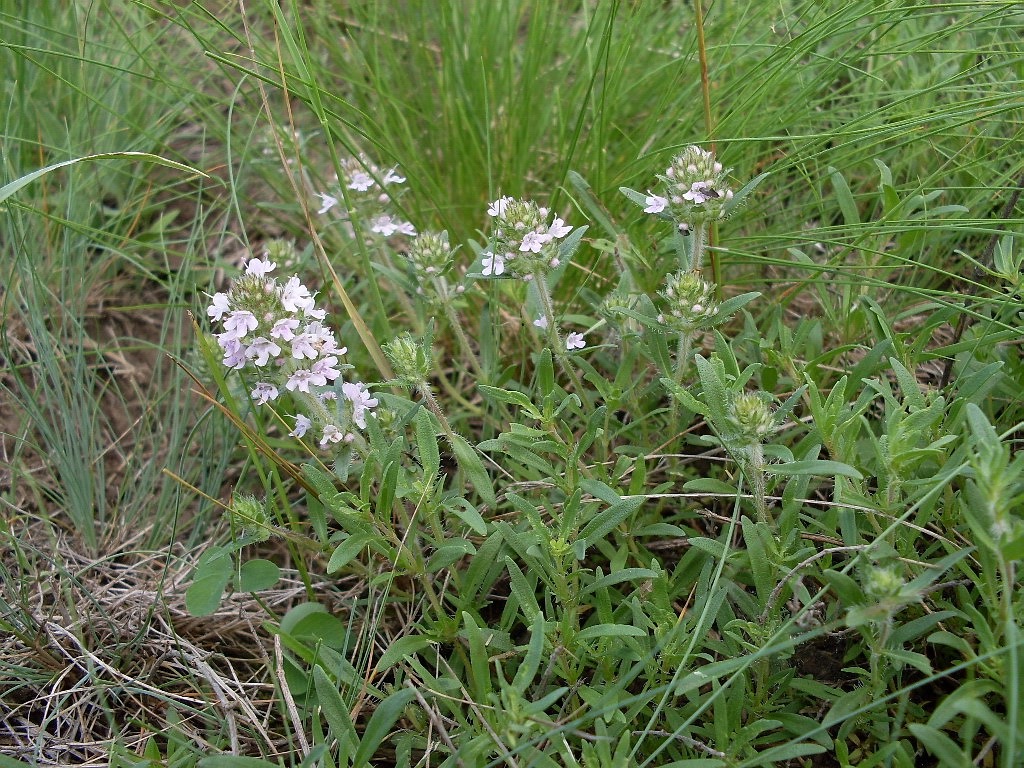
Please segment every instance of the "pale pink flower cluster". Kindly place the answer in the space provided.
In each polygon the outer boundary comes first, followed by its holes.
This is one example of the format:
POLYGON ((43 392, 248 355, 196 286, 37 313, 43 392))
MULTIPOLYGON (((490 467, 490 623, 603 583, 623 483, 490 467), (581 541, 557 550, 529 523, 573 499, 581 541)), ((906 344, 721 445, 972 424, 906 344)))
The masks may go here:
POLYGON ((728 176, 729 170, 717 161, 713 153, 694 146, 687 146, 659 178, 664 187, 664 195, 648 191, 644 199, 644 212, 651 214, 668 214, 678 222, 683 233, 698 224, 719 219, 725 216, 728 203, 733 197, 733 192, 729 187, 728 176))
POLYGON ((361 429, 366 427, 365 416, 377 403, 363 384, 344 382, 340 391, 347 407, 337 408, 339 415, 331 414, 325 404, 339 396, 332 387, 346 367, 338 359, 348 351, 339 345, 333 331, 324 324, 327 312, 316 307, 314 294, 294 275, 282 285, 269 274, 277 267, 270 259, 253 258, 247 262, 243 276, 234 281, 230 290, 213 294, 207 313, 214 324, 219 324, 223 330, 215 336, 223 354, 222 362, 228 368, 247 372, 255 379, 250 394, 256 404, 263 405, 276 400, 286 391, 311 409, 315 418, 299 413, 291 436, 302 437, 317 422, 322 430, 321 445, 353 440, 355 436, 344 428, 351 422, 361 429))
MULTIPOLYGON (((357 159, 350 158, 342 163, 342 178, 337 179, 337 184, 350 191, 349 202, 360 209, 360 215, 366 215, 370 223, 369 230, 386 238, 398 234, 414 237, 417 233, 413 224, 387 212, 386 208, 395 201, 388 188, 405 182, 406 178, 399 174, 397 167, 382 169, 373 164, 363 155, 357 159)), ((324 215, 343 202, 341 193, 333 194, 325 192, 315 192, 320 201, 319 215, 324 215)), ((353 217, 350 210, 348 218, 353 217)))
POLYGON ((501 276, 507 271, 511 274, 528 280, 538 273, 558 267, 560 263, 556 241, 566 237, 574 229, 557 216, 548 221, 549 210, 530 201, 504 196, 488 204, 487 214, 495 220, 492 247, 482 253, 482 275, 487 276, 501 276))

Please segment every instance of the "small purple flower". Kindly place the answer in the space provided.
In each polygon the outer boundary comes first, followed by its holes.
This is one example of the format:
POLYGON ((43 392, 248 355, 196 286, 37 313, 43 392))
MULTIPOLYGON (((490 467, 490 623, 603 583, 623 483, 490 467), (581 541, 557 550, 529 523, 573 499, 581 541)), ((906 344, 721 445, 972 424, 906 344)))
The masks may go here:
POLYGON ((321 200, 321 206, 318 211, 318 216, 326 213, 338 204, 339 200, 335 197, 324 193, 315 193, 321 200))
POLYGON ((288 435, 298 438, 302 438, 312 425, 311 419, 304 415, 300 414, 296 416, 295 427, 288 435))
POLYGON ((276 268, 276 263, 270 261, 270 259, 262 260, 258 258, 252 258, 246 263, 245 274, 257 277, 264 277, 276 268))
POLYGON ((357 171, 351 174, 347 188, 361 192, 367 191, 374 186, 374 181, 371 175, 364 171, 357 171))
POLYGON ((280 339, 283 341, 289 341, 295 337, 294 330, 301 324, 298 319, 291 317, 285 317, 275 322, 270 332, 270 337, 280 339))
POLYGON ((279 394, 277 387, 267 382, 260 382, 256 384, 251 393, 253 399, 257 405, 262 405, 271 400, 275 400, 279 394))
POLYGON ((312 372, 318 376, 322 376, 325 380, 321 386, 325 385, 327 380, 333 381, 341 375, 341 371, 334 367, 338 362, 338 358, 334 355, 329 357, 323 357, 315 362, 311 368, 312 372))
POLYGON ((217 340, 224 353, 222 364, 226 367, 234 369, 240 369, 244 367, 246 360, 246 347, 233 334, 227 333, 217 335, 217 340))
POLYGON ((505 262, 501 255, 492 253, 485 252, 483 255, 482 265, 483 267, 482 274, 486 276, 494 275, 498 276, 504 273, 505 269, 505 262))
POLYGON ((224 315, 230 312, 231 308, 228 299, 228 294, 219 292, 213 295, 211 305, 207 308, 207 313, 210 318, 215 321, 220 321, 224 315))
POLYGON ((247 310, 235 310, 230 312, 227 318, 224 322, 225 331, 238 339, 242 338, 250 331, 255 330, 258 326, 258 321, 254 314, 247 310))
POLYGON ((281 292, 280 298, 283 306, 286 311, 294 313, 300 310, 311 309, 314 305, 314 300, 308 289, 303 285, 297 276, 292 276, 286 283, 281 292))
POLYGON ((307 332, 294 336, 291 340, 292 356, 297 359, 301 359, 305 358, 314 359, 318 356, 318 350, 316 345, 317 337, 307 332))
POLYGON ((365 414, 367 410, 374 408, 378 405, 378 399, 371 396, 365 384, 345 382, 342 386, 342 394, 351 402, 353 411, 352 416, 354 423, 362 429, 366 428, 365 414))
POLYGON ((309 394, 309 387, 311 383, 315 384, 315 376, 311 370, 307 369, 296 369, 289 377, 285 385, 286 389, 293 391, 297 390, 309 394))
POLYGON ((547 242, 552 239, 551 235, 545 233, 529 232, 524 236, 519 248, 520 251, 527 252, 539 253, 547 242))
POLYGON ((653 214, 662 212, 667 207, 668 203, 667 198, 654 194, 648 191, 648 194, 645 198, 646 207, 644 208, 644 212, 653 214))
POLYGON ((256 366, 259 367, 265 366, 269 361, 269 357, 277 357, 281 352, 281 347, 273 341, 260 336, 253 340, 250 344, 246 353, 247 357, 253 359, 256 366))
POLYGON ((344 433, 336 425, 330 424, 325 424, 323 428, 322 438, 319 443, 321 447, 325 447, 329 443, 337 443, 342 441, 345 437, 344 433))

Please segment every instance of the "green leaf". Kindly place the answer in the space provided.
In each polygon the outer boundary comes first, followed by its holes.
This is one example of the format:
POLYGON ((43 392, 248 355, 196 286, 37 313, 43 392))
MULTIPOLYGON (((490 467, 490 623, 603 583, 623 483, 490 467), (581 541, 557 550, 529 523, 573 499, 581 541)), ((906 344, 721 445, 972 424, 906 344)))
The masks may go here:
POLYGON ((430 573, 435 573, 468 555, 473 555, 477 552, 475 546, 466 539, 450 539, 436 547, 428 562, 426 570, 430 573))
POLYGON ((450 439, 457 463, 473 485, 480 497, 491 507, 496 506, 496 499, 490 479, 478 454, 466 440, 457 434, 453 434, 450 439))
POLYGON ((620 233, 613 223, 607 211, 594 194, 591 186, 580 174, 570 169, 567 174, 567 179, 572 187, 576 190, 578 199, 593 219, 613 238, 617 237, 620 233))
POLYGON ((368 722, 353 759, 353 768, 359 768, 368 764, 405 708, 415 697, 415 692, 407 688, 403 688, 390 695, 379 704, 368 722))
POLYGON ((735 192, 732 198, 726 202, 725 209, 726 216, 731 215, 737 208, 743 204, 746 199, 770 174, 770 172, 763 172, 749 181, 745 185, 735 192))
POLYGON ((653 579, 658 577, 659 573, 648 568, 632 567, 613 572, 597 579, 582 590, 581 595, 585 595, 600 589, 619 583, 630 581, 645 579, 653 579))
POLYGON ((644 501, 643 497, 631 497, 622 500, 599 513, 586 525, 579 535, 579 539, 589 544, 602 538, 627 518, 633 514, 640 508, 644 501))
POLYGON ((577 639, 583 641, 606 637, 646 637, 649 633, 642 628, 632 625, 610 624, 600 624, 585 628, 578 633, 577 639))
POLYGON ((545 623, 543 615, 538 611, 531 626, 531 636, 529 646, 512 682, 513 687, 522 694, 526 694, 527 688, 536 675, 542 659, 545 639, 545 623))
POLYGON ((841 211, 846 225, 851 227, 860 224, 859 213, 852 193, 843 175, 837 170, 830 166, 828 170, 836 199, 841 211))
POLYGON ((148 153, 133 151, 123 151, 96 154, 81 157, 52 164, 25 175, 7 184, 0 188, 0 204, 29 184, 39 178, 55 170, 88 161, 108 159, 142 160, 154 163, 207 178, 212 178, 195 168, 148 153))
POLYGON ((278 582, 281 575, 281 570, 274 562, 264 559, 252 559, 241 565, 238 590, 244 592, 257 592, 268 589, 278 582))
POLYGON ((725 300, 719 305, 716 317, 716 324, 727 319, 732 314, 740 309, 744 306, 762 295, 760 292, 755 291, 738 295, 725 300))
POLYGON ((492 691, 492 683, 490 673, 489 653, 487 649, 487 637, 477 624, 471 614, 464 611, 462 615, 465 636, 469 643, 471 676, 473 691, 476 695, 478 700, 486 700, 492 691))
POLYGON ((334 549, 327 565, 327 573, 331 575, 335 574, 360 553, 363 549, 367 547, 372 534, 352 534, 334 549))
POLYGON ((477 510, 468 500, 461 498, 457 498, 445 502, 444 508, 453 513, 460 519, 475 533, 482 536, 487 533, 487 525, 484 519, 477 510))
POLYGON ((847 464, 841 462, 829 460, 803 460, 789 462, 782 464, 768 464, 764 469, 774 474, 787 476, 804 475, 812 475, 829 477, 836 476, 842 476, 859 480, 864 478, 859 471, 847 464))
POLYGON ((199 768, 279 768, 278 764, 258 758, 229 755, 216 755, 200 759, 198 763, 199 768))
POLYGON ((520 611, 525 616, 534 616, 541 613, 536 597, 535 590, 519 567, 510 557, 506 556, 505 561, 506 567, 510 577, 510 585, 512 594, 520 606, 520 611))
POLYGON ((400 638, 390 643, 385 651, 379 658, 375 666, 375 670, 378 675, 389 669, 403 659, 416 653, 434 642, 431 638, 420 635, 409 635, 400 638))
POLYGON ((919 723, 911 723, 906 726, 913 735, 940 763, 945 768, 968 768, 972 767, 972 762, 948 735, 932 727, 919 723))
POLYGON ((785 744, 759 752, 757 756, 738 764, 740 768, 745 768, 755 766, 774 766, 794 760, 799 757, 822 753, 826 751, 824 746, 817 744, 785 744))
POLYGON ((486 397, 500 402, 518 406, 528 413, 531 418, 539 419, 541 415, 534 404, 527 395, 523 393, 480 384, 478 387, 479 391, 486 397))
POLYGON ((438 474, 440 467, 440 457, 437 438, 437 433, 431 415, 424 409, 420 409, 415 416, 415 435, 420 462, 426 477, 433 478, 438 474))
POLYGON ((330 679, 322 667, 316 665, 313 669, 313 678, 318 701, 322 712, 330 728, 333 735, 339 742, 354 745, 358 737, 349 713, 349 709, 345 704, 336 686, 330 679))
POLYGON ((233 564, 229 551, 223 547, 212 547, 202 554, 197 564, 192 583, 187 589, 185 599, 187 611, 194 616, 208 616, 215 612, 220 604, 222 596, 232 576, 233 564))

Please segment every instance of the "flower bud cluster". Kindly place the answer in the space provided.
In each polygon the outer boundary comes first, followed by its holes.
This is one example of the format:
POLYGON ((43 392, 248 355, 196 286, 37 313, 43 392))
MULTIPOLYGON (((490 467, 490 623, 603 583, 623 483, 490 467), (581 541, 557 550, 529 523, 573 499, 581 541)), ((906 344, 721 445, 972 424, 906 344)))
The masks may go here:
POLYGON ((318 214, 323 215, 343 203, 343 196, 356 209, 347 211, 346 218, 350 220, 356 216, 369 222, 369 230, 385 238, 398 234, 414 237, 417 233, 412 223, 405 221, 390 211, 394 198, 389 188, 403 184, 407 180, 398 173, 397 167, 383 170, 371 162, 361 154, 358 159, 349 157, 341 162, 341 174, 337 179, 337 186, 348 190, 347 195, 322 193, 316 193, 322 202, 318 214))
POLYGON ((777 431, 778 427, 775 420, 775 415, 767 401, 768 396, 763 393, 751 392, 742 392, 733 399, 730 410, 730 419, 737 431, 738 438, 744 442, 752 444, 759 444, 777 431))
POLYGON ((704 281, 697 273, 689 271, 681 271, 667 276, 665 287, 659 294, 666 301, 666 311, 658 318, 665 324, 683 333, 690 333, 703 326, 717 315, 719 305, 715 298, 715 285, 704 281))
POLYGON ((454 261, 454 253, 456 249, 450 245, 447 232, 424 232, 415 238, 410 245, 407 255, 418 276, 428 278, 445 274, 451 267, 454 261))
POLYGON ((347 348, 339 346, 332 330, 323 324, 328 313, 316 307, 314 295, 294 275, 282 285, 269 275, 277 265, 267 257, 249 259, 242 276, 235 280, 228 291, 215 293, 206 312, 212 321, 224 329, 216 338, 223 354, 222 362, 228 368, 245 372, 253 381, 250 395, 259 406, 275 400, 286 392, 305 405, 313 415, 298 414, 291 436, 302 437, 316 422, 322 433, 321 445, 353 440, 355 436, 348 429, 352 424, 365 429, 365 413, 377 404, 363 384, 344 382, 341 387, 342 399, 332 385, 349 366, 339 363, 339 357, 347 352, 347 348), (339 401, 332 414, 325 405, 332 400, 339 401))
POLYGON ((533 202, 503 196, 489 205, 488 215, 495 219, 490 248, 482 254, 483 276, 500 276, 504 274, 529 280, 559 266, 559 249, 557 241, 565 237, 573 230, 573 226, 567 226, 561 218, 555 217, 549 221, 549 210, 533 202))
POLYGON ((727 203, 734 196, 726 178, 731 169, 725 169, 715 158, 713 153, 691 145, 674 159, 663 175, 658 176, 663 186, 663 194, 647 193, 645 212, 659 214, 667 211, 683 231, 725 217, 727 203))
POLYGON ((408 333, 404 333, 384 344, 383 350, 393 366, 397 381, 407 386, 418 387, 429 378, 432 366, 432 360, 428 350, 425 345, 408 333))
POLYGON ((894 563, 887 565, 876 565, 868 571, 864 586, 864 591, 867 597, 878 602, 884 602, 901 596, 906 583, 898 568, 894 563))

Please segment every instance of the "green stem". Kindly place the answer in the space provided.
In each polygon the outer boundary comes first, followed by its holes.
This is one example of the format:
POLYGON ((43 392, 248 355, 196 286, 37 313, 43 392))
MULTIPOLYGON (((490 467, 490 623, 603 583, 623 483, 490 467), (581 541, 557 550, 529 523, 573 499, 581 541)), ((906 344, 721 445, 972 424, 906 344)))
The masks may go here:
POLYGON ((547 330, 549 342, 553 347, 553 351, 567 377, 571 380, 576 394, 582 399, 584 391, 582 383, 570 362, 564 342, 559 334, 551 297, 543 274, 535 273, 532 278, 537 287, 541 302, 543 312, 547 322, 547 330))
MULTIPOLYGON (((674 381, 681 386, 688 366, 690 353, 692 348, 692 333, 683 331, 680 335, 677 345, 677 354, 676 365, 674 375, 674 381)), ((670 430, 677 430, 678 424, 679 400, 672 396, 669 426, 670 430)))
POLYGON ((701 272, 703 265, 703 258, 707 240, 707 236, 709 224, 706 222, 701 222, 691 230, 690 241, 691 248, 690 271, 695 272, 701 272))
POLYGON ((451 426, 439 405, 431 390, 430 386, 425 380, 418 384, 416 388, 421 395, 426 406, 437 419, 443 430, 449 443, 454 451, 455 441, 455 435, 451 426))
POLYGON ((469 339, 462 327, 457 314, 451 303, 450 296, 446 292, 441 294, 441 299, 449 325, 454 333, 460 348, 480 382, 485 382, 482 367, 476 354, 473 349, 469 339))
POLYGON ((768 513, 766 497, 765 465, 763 447, 759 442, 748 447, 747 468, 748 480, 750 484, 757 518, 760 522, 770 523, 771 519, 768 513))

